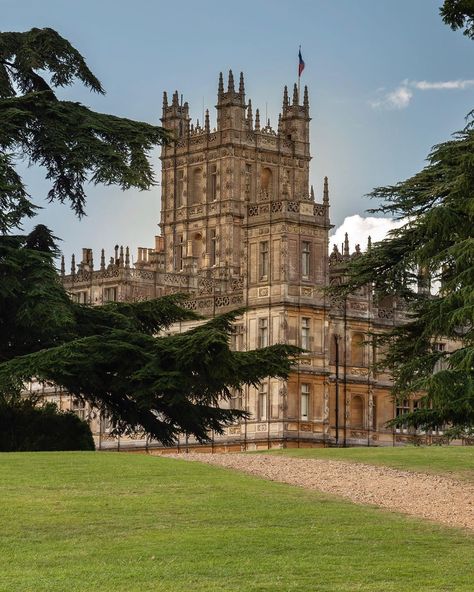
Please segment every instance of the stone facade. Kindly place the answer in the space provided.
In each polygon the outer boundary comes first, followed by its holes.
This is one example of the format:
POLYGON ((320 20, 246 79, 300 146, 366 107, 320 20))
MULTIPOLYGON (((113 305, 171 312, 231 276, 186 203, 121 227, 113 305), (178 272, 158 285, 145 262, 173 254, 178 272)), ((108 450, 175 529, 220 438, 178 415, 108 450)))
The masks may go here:
MULTIPOLYGON (((340 280, 340 264, 361 251, 358 245, 350 254, 348 238, 328 256, 328 234, 330 229, 328 181, 325 177, 320 200, 309 186, 310 147, 309 142, 310 109, 307 87, 301 99, 295 84, 290 102, 286 86, 276 131, 267 120, 262 127, 258 108, 253 116, 251 100, 246 100, 243 75, 237 89, 230 71, 226 91, 220 74, 217 101, 217 128, 211 129, 208 110, 203 125, 191 123, 188 104, 175 92, 170 103, 164 93, 162 126, 174 132, 175 141, 161 150, 162 178, 161 236, 155 238, 154 248, 139 248, 137 260, 132 266, 129 250, 117 246, 108 265, 102 250, 99 267, 95 269, 91 249, 85 249, 78 265, 72 260, 70 274, 66 274, 63 260, 61 274, 64 286, 77 301, 96 305, 110 300, 135 301, 177 292, 189 292, 188 307, 209 316, 244 306, 247 311, 237 323, 232 346, 241 351, 281 342, 298 345, 308 351, 299 358, 298 367, 288 380, 269 379, 259 389, 246 388, 225 404, 249 410, 251 419, 227 428, 224 436, 212 435, 210 448, 240 450, 286 446, 361 445, 394 445, 420 438, 435 440, 441 435, 418 435, 387 429, 384 424, 398 412, 390 396, 390 377, 384 373, 375 374, 371 367, 377 352, 365 342, 368 333, 381 332, 404 319, 405 310, 392 300, 379 301, 367 287, 342 302, 331 302, 322 288, 340 280)), ((110 437, 107 424, 88 409, 79 408, 80 413, 90 417, 99 446, 159 446, 158 442, 146 442, 140 437, 119 441, 110 437)), ((192 447, 196 444, 183 438, 179 446, 192 447)), ((78 405, 63 395, 64 405, 78 405)), ((185 330, 191 324, 182 324, 174 330, 185 330)), ((50 399, 59 396, 51 391, 50 399)))

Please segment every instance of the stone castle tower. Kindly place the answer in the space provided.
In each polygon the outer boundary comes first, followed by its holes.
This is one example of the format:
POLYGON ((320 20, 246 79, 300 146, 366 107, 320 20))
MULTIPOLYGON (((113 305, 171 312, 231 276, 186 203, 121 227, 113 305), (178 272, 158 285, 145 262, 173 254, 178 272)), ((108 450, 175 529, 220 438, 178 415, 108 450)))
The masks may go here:
MULTIPOLYGON (((72 262, 71 274, 66 276, 64 261, 61 273, 64 285, 79 302, 98 304, 110 300, 139 300, 182 291, 191 294, 187 306, 209 316, 244 306, 247 310, 237 323, 232 345, 236 350, 247 350, 282 342, 297 345, 306 350, 288 381, 269 379, 258 388, 246 388, 226 404, 248 410, 251 419, 226 429, 225 436, 213 437, 213 446, 229 449, 247 449, 263 447, 356 444, 392 444, 413 439, 415 435, 385 428, 385 422, 404 409, 395 408, 390 396, 389 375, 371 370, 378 351, 367 343, 367 334, 380 332, 404 319, 404 310, 392 300, 379 301, 367 286, 342 302, 330 302, 323 288, 340 279, 341 262, 360 253, 358 244, 351 255, 348 238, 328 256, 328 237, 330 228, 328 179, 324 178, 320 200, 309 185, 310 146, 309 141, 310 107, 307 87, 300 98, 296 84, 290 98, 286 86, 276 130, 266 121, 261 123, 259 112, 247 97, 242 73, 237 87, 231 70, 225 88, 222 73, 219 77, 216 108, 218 124, 212 130, 208 110, 202 122, 191 123, 188 104, 175 91, 170 101, 164 92, 161 124, 172 133, 175 140, 161 149, 162 174, 161 236, 156 237, 154 248, 139 248, 136 264, 131 264, 129 249, 117 246, 108 266, 102 250, 99 269, 95 270, 91 249, 84 249, 81 263, 72 262)), ((95 428, 102 446, 107 442, 107 429, 101 421, 95 428)), ((129 445, 143 446, 139 438, 129 445)), ((183 438, 182 445, 195 445, 183 438)))

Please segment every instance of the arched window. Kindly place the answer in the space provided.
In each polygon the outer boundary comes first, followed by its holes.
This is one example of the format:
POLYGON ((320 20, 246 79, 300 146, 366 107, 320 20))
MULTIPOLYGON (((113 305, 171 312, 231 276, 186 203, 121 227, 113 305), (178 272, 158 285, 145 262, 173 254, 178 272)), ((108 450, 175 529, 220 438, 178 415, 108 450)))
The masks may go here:
POLYGON ((364 366, 364 335, 360 333, 356 333, 352 335, 351 346, 351 361, 353 366, 364 366))
POLYGON ((202 240, 202 236, 200 233, 196 233, 193 237, 192 242, 192 256, 198 258, 198 264, 202 255, 203 247, 202 240))
POLYGON ((191 201, 192 204, 197 204, 202 202, 202 181, 203 177, 201 168, 196 168, 198 169, 194 169, 192 176, 191 201))
POLYGON ((362 428, 364 425, 364 416, 363 414, 364 410, 363 399, 359 396, 353 396, 351 402, 351 407, 350 409, 351 415, 350 419, 351 427, 362 428))
POLYGON ((271 194, 272 188, 272 170, 267 167, 263 167, 261 170, 261 190, 267 192, 265 193, 271 194))

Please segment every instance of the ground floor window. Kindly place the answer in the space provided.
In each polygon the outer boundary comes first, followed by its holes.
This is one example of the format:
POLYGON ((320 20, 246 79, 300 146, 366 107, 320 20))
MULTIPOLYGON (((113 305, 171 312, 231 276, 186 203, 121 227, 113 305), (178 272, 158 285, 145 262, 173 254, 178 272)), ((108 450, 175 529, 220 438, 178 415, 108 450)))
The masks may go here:
POLYGON ((304 382, 301 386, 301 419, 305 420, 309 420, 309 413, 310 391, 310 385, 304 382))
MULTIPOLYGON (((410 401, 406 399, 397 403, 395 416, 397 419, 410 412, 410 401)), ((396 433, 408 433, 408 424, 402 423, 395 429, 396 433)))
POLYGON ((263 421, 267 419, 267 405, 268 395, 267 386, 264 382, 260 387, 258 394, 258 420, 263 421))

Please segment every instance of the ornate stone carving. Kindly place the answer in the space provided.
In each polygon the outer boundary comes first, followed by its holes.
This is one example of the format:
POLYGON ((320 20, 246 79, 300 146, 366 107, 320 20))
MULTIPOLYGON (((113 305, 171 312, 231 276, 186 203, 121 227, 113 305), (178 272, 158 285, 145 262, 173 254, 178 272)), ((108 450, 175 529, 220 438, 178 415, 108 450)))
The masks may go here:
POLYGON ((289 201, 288 203, 287 201, 287 211, 289 212, 293 212, 298 213, 300 207, 298 202, 293 201, 289 201))
POLYGON ((229 306, 230 302, 230 300, 229 296, 217 296, 215 299, 215 304, 217 308, 226 307, 224 306, 229 306))
POLYGON ((352 375, 365 377, 369 375, 369 370, 366 368, 361 368, 353 367, 349 370, 352 375))
POLYGON ((349 304, 349 308, 353 310, 364 312, 366 312, 368 307, 369 306, 365 303, 354 301, 350 301, 349 304))
POLYGON ((365 430, 352 430, 350 431, 350 435, 352 438, 361 439, 366 439, 368 436, 368 432, 365 430))

